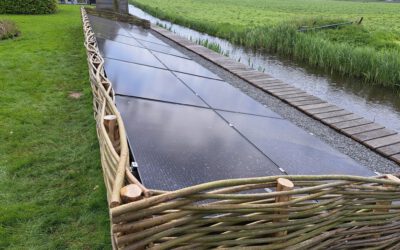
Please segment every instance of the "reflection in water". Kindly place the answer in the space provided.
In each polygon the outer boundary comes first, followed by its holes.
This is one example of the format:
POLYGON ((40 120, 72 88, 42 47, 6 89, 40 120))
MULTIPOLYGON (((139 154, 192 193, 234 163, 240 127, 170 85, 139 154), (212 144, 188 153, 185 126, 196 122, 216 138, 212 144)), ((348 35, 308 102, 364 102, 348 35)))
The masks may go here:
POLYGON ((225 40, 192 30, 188 28, 158 19, 144 12, 140 9, 130 5, 129 9, 130 13, 144 19, 150 20, 153 23, 158 23, 170 28, 174 33, 192 40, 200 39, 219 44, 223 52, 227 52, 231 58, 246 64, 256 69, 262 70, 276 78, 293 85, 328 102, 348 110, 390 128, 400 132, 400 99, 398 95, 395 91, 381 87, 372 86, 366 85, 357 80, 351 79, 343 79, 339 77, 330 76, 298 64, 286 59, 279 58, 275 56, 267 55, 246 50, 241 47, 233 45, 225 40))

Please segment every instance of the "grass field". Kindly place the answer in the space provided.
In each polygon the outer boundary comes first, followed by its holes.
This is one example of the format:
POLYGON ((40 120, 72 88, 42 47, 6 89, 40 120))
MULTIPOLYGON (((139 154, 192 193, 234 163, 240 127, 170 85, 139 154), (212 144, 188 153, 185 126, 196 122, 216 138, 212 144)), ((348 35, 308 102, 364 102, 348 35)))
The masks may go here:
POLYGON ((83 39, 79 6, 61 6, 57 14, 36 16, 14 15, 0 15, 0 19, 14 20, 21 32, 19 38, 0 41, 0 207, 0 249, 110 249, 109 227, 107 205, 100 165, 97 139, 92 111, 91 95, 83 39), (83 93, 81 97, 76 99, 69 97, 72 92, 83 93))
POLYGON ((217 1, 209 0, 198 1, 190 0, 177 0, 173 1, 159 0, 130 0, 135 5, 161 18, 190 27, 194 29, 227 39, 236 44, 271 53, 277 53, 325 70, 330 73, 335 72, 347 76, 357 77, 363 79, 367 82, 387 86, 400 86, 400 24, 399 20, 400 4, 392 4, 380 2, 372 2, 321 0, 221 0, 217 1), (301 33, 296 30, 301 26, 317 26, 325 24, 359 20, 362 16, 364 19, 361 25, 351 25, 340 29, 301 33))

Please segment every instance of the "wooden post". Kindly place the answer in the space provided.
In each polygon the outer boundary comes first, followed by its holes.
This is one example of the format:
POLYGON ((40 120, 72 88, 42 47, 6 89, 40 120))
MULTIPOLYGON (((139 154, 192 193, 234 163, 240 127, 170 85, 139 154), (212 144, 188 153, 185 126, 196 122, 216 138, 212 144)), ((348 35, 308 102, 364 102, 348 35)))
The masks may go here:
POLYGON ((142 198, 142 190, 138 185, 134 184, 129 184, 121 189, 120 192, 122 200, 127 203, 129 202, 136 201, 142 198))
MULTIPOLYGON (((287 179, 283 178, 279 178, 278 177, 277 182, 276 192, 284 191, 288 191, 293 190, 294 186, 293 182, 287 179)), ((277 203, 282 202, 286 202, 290 200, 290 195, 279 195, 281 196, 276 196, 275 201, 277 203)), ((274 236, 279 237, 287 235, 287 231, 276 232, 274 236)), ((283 222, 288 221, 288 217, 284 217, 286 218, 282 218, 274 220, 276 222, 283 222)), ((288 212, 286 211, 280 211, 276 214, 283 215, 288 214, 288 212)), ((288 208, 288 206, 284 207, 284 208, 288 208)))
MULTIPOLYGON (((400 182, 400 179, 393 175, 389 174, 388 174, 383 177, 386 179, 391 180, 396 182, 400 182)), ((390 201, 381 201, 376 203, 378 204, 376 205, 383 205, 390 206, 392 202, 390 201)), ((381 208, 373 210, 380 213, 389 212, 389 209, 387 208, 381 208)), ((391 187, 391 185, 389 185, 385 184, 384 187, 391 187)))
POLYGON ((104 125, 105 127, 110 140, 112 143, 117 153, 119 154, 119 136, 117 124, 117 116, 113 115, 108 115, 104 116, 104 125))
MULTIPOLYGON (((391 180, 400 183, 400 179, 393 175, 389 174, 388 174, 383 177, 386 179, 391 180)), ((373 210, 375 211, 373 212, 380 213, 385 213, 389 212, 390 209, 388 208, 378 208, 373 210)), ((390 201, 380 201, 376 202, 376 205, 390 206, 393 203, 390 201)), ((378 232, 375 236, 374 234, 374 238, 378 238, 381 236, 378 232)), ((384 184, 383 186, 386 187, 391 187, 391 185, 384 184)))
POLYGON ((115 133, 117 117, 114 115, 108 115, 104 116, 104 125, 107 131, 109 137, 112 143, 113 142, 115 141, 115 133))

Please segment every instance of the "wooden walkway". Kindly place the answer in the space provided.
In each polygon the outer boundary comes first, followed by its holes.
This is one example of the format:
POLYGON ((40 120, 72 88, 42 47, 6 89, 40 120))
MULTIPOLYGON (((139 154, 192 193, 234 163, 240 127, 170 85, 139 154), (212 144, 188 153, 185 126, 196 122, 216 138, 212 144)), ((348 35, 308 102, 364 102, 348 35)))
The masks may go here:
POLYGON ((400 164, 400 134, 381 125, 371 121, 337 106, 326 102, 302 90, 285 83, 267 74, 248 68, 243 64, 194 43, 186 39, 158 26, 152 25, 152 30, 221 67, 265 92, 274 96, 327 125, 345 135, 355 140, 388 158, 400 164))

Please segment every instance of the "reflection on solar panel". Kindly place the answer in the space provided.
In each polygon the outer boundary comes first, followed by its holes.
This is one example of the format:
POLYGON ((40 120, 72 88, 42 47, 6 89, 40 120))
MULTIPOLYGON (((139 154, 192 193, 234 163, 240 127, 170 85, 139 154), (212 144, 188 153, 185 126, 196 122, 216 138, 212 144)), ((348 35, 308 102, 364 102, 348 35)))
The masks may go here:
POLYGON ((138 40, 151 42, 156 43, 162 45, 168 46, 168 45, 153 35, 147 30, 144 29, 140 27, 129 24, 125 24, 120 22, 118 24, 122 27, 126 29, 130 35, 131 36, 138 40))
POLYGON ((289 174, 343 174, 373 176, 373 172, 366 169, 358 164, 353 160, 335 150, 320 140, 287 121, 280 119, 274 119, 227 112, 219 112, 224 118, 232 124, 247 138, 289 174))
POLYGON ((133 156, 139 165, 138 170, 143 183, 150 188, 172 190, 210 181, 223 179, 272 175, 281 175, 283 169, 289 174, 340 174, 373 175, 373 173, 306 132, 292 124, 221 79, 213 73, 177 50, 171 47, 146 30, 127 24, 120 23, 96 17, 91 17, 100 51, 105 58, 105 71, 112 83, 116 94, 116 103, 122 115, 126 128, 133 156))
POLYGON ((246 113, 251 114, 260 115, 278 118, 282 118, 278 114, 268 109, 228 83, 216 80, 207 79, 200 77, 184 74, 177 73, 177 76, 181 79, 213 108, 216 109, 220 109, 229 111, 246 113))
POLYGON ((221 80, 218 76, 213 73, 196 62, 182 58, 170 55, 162 54, 163 53, 154 52, 158 59, 162 61, 166 66, 169 69, 175 71, 191 74, 210 78, 217 79, 221 80))
POLYGON ((159 52, 165 53, 170 55, 182 57, 190 60, 190 58, 175 49, 171 48, 170 46, 166 46, 150 42, 142 41, 139 42, 145 47, 149 49, 154 51, 159 52))
POLYGON ((118 35, 110 36, 98 34, 97 37, 97 41, 101 40, 105 40, 106 39, 112 41, 121 43, 125 44, 139 47, 143 47, 137 40, 131 37, 124 36, 122 35, 118 35))
POLYGON ((139 167, 138 169, 144 183, 148 188, 171 190, 182 188, 192 185, 214 180, 244 177, 251 177, 281 174, 276 165, 271 161, 233 129, 212 110, 188 106, 117 96, 116 101, 117 106, 121 113, 126 127, 130 144, 139 167))
POLYGON ((145 48, 136 47, 116 42, 110 40, 106 40, 101 38, 97 38, 98 46, 103 56, 103 57, 120 60, 128 62, 137 63, 161 68, 165 68, 162 63, 145 48))
POLYGON ((118 25, 117 24, 116 22, 106 19, 94 16, 89 16, 92 26, 91 24, 94 33, 106 35, 118 35, 116 34, 128 36, 130 35, 125 29, 118 25))
POLYGON ((115 60, 107 60, 105 64, 105 68, 108 77, 112 83, 116 94, 128 96, 132 96, 163 101, 200 106, 206 107, 208 106, 181 82, 169 71, 136 64, 128 63, 115 60))

